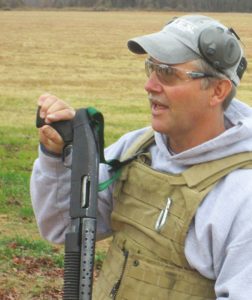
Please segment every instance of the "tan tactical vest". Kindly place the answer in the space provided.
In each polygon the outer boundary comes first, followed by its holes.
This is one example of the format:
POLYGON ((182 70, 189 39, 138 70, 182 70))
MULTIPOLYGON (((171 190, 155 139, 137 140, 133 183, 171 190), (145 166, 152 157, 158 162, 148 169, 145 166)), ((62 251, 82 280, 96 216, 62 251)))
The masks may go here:
MULTIPOLYGON (((157 171, 149 167, 150 154, 143 154, 123 169, 121 176, 115 188, 114 195, 116 202, 111 219, 114 236, 98 280, 95 285, 93 294, 95 300, 105 300, 109 299, 126 300, 197 300, 216 299, 214 288, 215 281, 207 279, 189 266, 184 254, 185 239, 191 222, 200 203, 218 180, 233 170, 239 168, 252 167, 252 153, 243 153, 215 161, 192 166, 179 175, 174 175, 157 171)), ((144 134, 128 151, 125 158, 129 157, 153 142, 153 131, 144 134)))

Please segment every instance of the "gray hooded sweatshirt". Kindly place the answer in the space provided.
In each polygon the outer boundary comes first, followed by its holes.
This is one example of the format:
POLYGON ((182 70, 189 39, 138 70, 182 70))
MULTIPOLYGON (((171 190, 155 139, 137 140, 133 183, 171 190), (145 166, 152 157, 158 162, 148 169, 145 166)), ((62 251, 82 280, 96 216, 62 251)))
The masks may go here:
MULTIPOLYGON (((190 265, 204 276, 216 281, 215 287, 216 299, 221 300, 252 300, 252 169, 240 169, 232 172, 220 180, 214 188, 206 197, 198 209, 189 229, 185 246, 185 255, 190 265)), ((189 165, 210 161, 243 152, 252 151, 252 108, 234 99, 225 113, 226 131, 215 138, 195 147, 178 154, 171 154, 167 148, 166 137, 159 133, 155 132, 155 145, 151 146, 152 163, 151 167, 157 170, 176 174, 182 172, 189 165)), ((55 243, 63 243, 69 224, 70 179, 71 171, 65 168, 60 158, 48 156, 39 149, 39 158, 35 161, 31 179, 31 195, 34 211, 41 235, 48 240, 55 243)), ((97 238, 102 239, 111 235, 110 217, 113 206, 113 184, 107 189, 99 193, 98 202, 98 213, 97 238)), ((115 143, 106 149, 105 153, 106 159, 120 158, 137 137, 141 135, 148 128, 144 128, 126 134, 115 143)), ((110 174, 106 165, 100 164, 100 181, 103 182, 109 178, 110 174)))

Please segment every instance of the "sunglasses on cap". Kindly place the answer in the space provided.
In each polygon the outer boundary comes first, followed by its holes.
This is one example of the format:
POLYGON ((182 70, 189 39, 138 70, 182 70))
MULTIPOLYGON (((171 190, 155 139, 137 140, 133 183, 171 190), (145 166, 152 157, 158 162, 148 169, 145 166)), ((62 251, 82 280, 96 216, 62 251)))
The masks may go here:
POLYGON ((162 84, 173 86, 187 81, 209 77, 213 77, 213 75, 198 71, 189 71, 182 68, 170 66, 171 65, 160 63, 156 63, 154 62, 149 58, 145 60, 145 70, 147 77, 151 77, 149 76, 154 72, 155 72, 159 80, 162 84))

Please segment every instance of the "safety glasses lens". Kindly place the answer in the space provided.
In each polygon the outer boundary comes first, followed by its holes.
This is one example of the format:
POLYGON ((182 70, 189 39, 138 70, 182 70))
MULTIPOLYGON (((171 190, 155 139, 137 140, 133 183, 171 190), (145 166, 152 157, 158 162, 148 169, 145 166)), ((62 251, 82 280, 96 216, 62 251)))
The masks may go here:
POLYGON ((155 72, 158 78, 162 83, 167 84, 177 84, 175 83, 179 80, 187 79, 187 77, 177 69, 168 65, 163 64, 159 64, 155 63, 148 59, 145 62, 145 69, 147 77, 151 77, 150 76, 152 72, 155 72))

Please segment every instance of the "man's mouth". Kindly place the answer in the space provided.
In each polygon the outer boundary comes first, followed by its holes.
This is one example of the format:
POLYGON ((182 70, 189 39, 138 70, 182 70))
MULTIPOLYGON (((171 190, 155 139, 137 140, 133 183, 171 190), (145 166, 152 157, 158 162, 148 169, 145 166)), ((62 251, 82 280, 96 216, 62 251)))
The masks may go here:
POLYGON ((152 102, 151 105, 151 107, 155 110, 160 110, 167 109, 167 106, 165 106, 159 103, 152 102))
POLYGON ((149 96, 150 105, 153 110, 161 110, 168 109, 169 107, 161 102, 160 100, 154 99, 150 97, 149 96))

